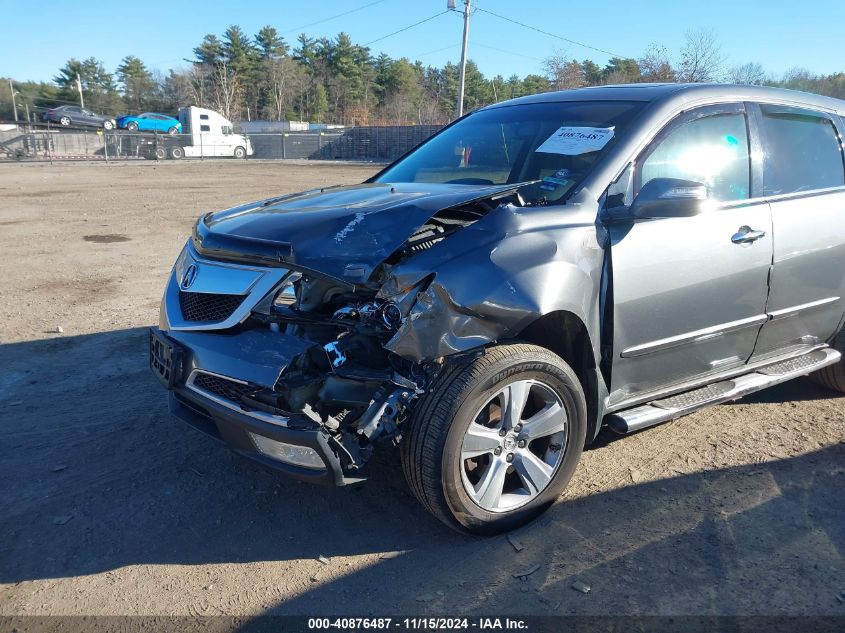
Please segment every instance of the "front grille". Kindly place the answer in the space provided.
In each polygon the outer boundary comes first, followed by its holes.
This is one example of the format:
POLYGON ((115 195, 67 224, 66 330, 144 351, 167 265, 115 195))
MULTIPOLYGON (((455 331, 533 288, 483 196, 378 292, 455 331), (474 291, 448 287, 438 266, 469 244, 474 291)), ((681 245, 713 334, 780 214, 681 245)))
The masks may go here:
POLYGON ((179 291, 179 298, 180 308, 185 321, 198 321, 217 322, 227 320, 241 304, 245 297, 241 295, 198 293, 179 291))
POLYGON ((247 385, 232 380, 201 372, 196 374, 193 380, 193 385, 197 388, 232 402, 239 403, 242 396, 255 391, 255 389, 247 385))

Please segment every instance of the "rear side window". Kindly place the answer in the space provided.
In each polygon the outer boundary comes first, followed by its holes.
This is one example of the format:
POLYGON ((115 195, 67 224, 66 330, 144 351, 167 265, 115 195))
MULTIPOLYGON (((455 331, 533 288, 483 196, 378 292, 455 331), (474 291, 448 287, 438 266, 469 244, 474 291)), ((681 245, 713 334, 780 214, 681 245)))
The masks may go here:
POLYGON ((750 178, 749 148, 746 121, 743 113, 730 114, 716 114, 691 120, 672 129, 665 138, 658 142, 641 163, 641 181, 642 185, 655 178, 675 178, 699 182, 707 186, 709 198, 720 201, 740 200, 749 198, 750 178))
POLYGON ((841 146, 832 121, 820 113, 761 105, 763 131, 766 143, 763 164, 763 185, 764 195, 779 195, 841 186, 845 185, 845 168, 841 146))
POLYGON ((200 131, 203 132, 210 132, 211 129, 209 125, 201 125, 200 127, 200 131))

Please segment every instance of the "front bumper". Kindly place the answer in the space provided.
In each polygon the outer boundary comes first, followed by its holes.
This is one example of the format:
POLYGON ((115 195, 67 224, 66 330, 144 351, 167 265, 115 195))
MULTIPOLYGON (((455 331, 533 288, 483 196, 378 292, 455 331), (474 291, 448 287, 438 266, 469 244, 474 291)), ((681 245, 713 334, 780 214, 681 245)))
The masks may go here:
MULTIPOLYGON (((223 397, 206 392, 193 383, 198 372, 210 373, 201 364, 223 360, 220 356, 209 351, 215 344, 233 338, 209 333, 173 333, 176 337, 188 339, 194 344, 192 348, 157 328, 150 328, 150 364, 153 371, 170 391, 169 406, 171 413, 200 431, 226 444, 235 451, 289 477, 310 483, 337 486, 360 482, 363 478, 355 473, 350 473, 344 465, 343 450, 336 439, 317 423, 300 414, 288 418, 250 410, 223 397), (259 448, 260 437, 296 447, 304 447, 315 452, 322 461, 324 467, 319 469, 297 465, 276 459, 259 448)), ((248 368, 249 359, 228 356, 230 368, 237 367, 257 377, 266 377, 266 368, 262 366, 248 368)))

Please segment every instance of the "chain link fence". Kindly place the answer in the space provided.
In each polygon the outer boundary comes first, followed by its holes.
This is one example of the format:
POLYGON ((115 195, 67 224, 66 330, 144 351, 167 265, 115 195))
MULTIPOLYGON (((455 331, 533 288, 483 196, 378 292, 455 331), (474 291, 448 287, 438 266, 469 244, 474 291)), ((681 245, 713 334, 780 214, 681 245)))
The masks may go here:
POLYGON ((123 131, 77 130, 32 127, 0 132, 0 160, 50 161, 55 160, 124 160, 139 159, 160 160, 190 158, 244 157, 250 159, 292 159, 391 162, 440 130, 440 125, 418 126, 368 126, 322 131, 251 133, 247 135, 172 135, 123 131))

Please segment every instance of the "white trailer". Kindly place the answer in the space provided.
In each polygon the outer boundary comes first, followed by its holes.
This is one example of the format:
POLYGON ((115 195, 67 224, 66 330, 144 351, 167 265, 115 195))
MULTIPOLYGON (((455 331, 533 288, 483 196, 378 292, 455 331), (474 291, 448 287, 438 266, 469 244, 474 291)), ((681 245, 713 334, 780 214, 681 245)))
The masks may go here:
POLYGON ((233 123, 215 111, 194 106, 180 108, 178 118, 182 125, 182 134, 178 145, 174 144, 169 147, 168 152, 171 158, 192 157, 226 157, 245 158, 253 154, 253 148, 248 137, 242 134, 235 133, 233 123))

